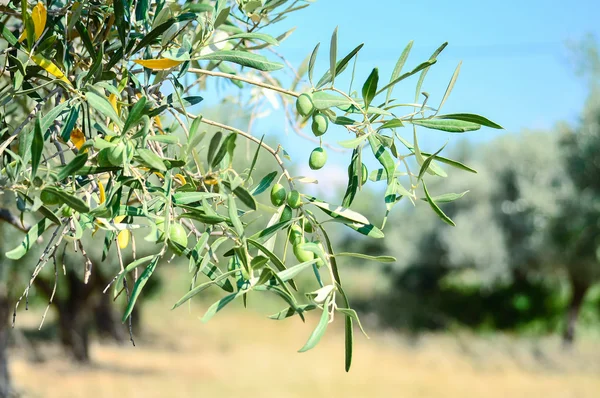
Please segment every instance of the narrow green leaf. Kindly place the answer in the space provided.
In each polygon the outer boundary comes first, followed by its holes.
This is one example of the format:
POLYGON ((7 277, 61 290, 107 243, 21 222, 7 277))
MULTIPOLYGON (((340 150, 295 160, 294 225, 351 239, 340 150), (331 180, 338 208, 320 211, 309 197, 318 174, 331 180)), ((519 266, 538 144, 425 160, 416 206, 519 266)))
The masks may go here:
POLYGON ((207 162, 210 166, 212 164, 214 157, 219 147, 219 145, 221 141, 222 135, 222 131, 221 133, 220 131, 215 133, 210 142, 207 154, 207 162))
MULTIPOLYGON (((406 61, 411 50, 413 45, 413 41, 410 41, 405 48, 401 54, 393 70, 390 80, 392 82, 399 77, 401 71, 406 61)), ((393 85, 388 88, 385 104, 388 103, 393 90, 393 85)))
POLYGON ((235 146, 235 142, 238 135, 234 133, 231 133, 224 139, 219 149, 216 153, 211 163, 211 167, 213 168, 217 167, 224 158, 227 153, 232 153, 235 146))
POLYGON ((244 182, 246 182, 250 179, 251 175, 254 170, 260 151, 263 141, 265 135, 263 134, 260 141, 258 145, 251 164, 248 174, 244 180, 244 182))
POLYGON ((147 102, 147 98, 143 95, 134 105, 131 109, 123 127, 122 134, 126 134, 130 128, 134 127, 141 119, 145 112, 145 107, 147 102))
POLYGON ((419 64, 416 68, 409 72, 403 74, 386 85, 377 91, 376 95, 378 95, 384 91, 388 89, 393 88, 396 84, 405 79, 432 65, 436 63, 436 60, 429 60, 419 64))
MULTIPOLYGON (((454 201, 459 199, 469 192, 468 190, 461 193, 449 193, 436 196, 435 196, 431 198, 434 202, 439 203, 446 203, 454 201)), ((428 198, 420 198, 423 200, 428 202, 428 198)))
POLYGON ((278 174, 275 170, 262 178, 257 187, 252 190, 251 195, 256 196, 267 190, 271 185, 274 180, 278 174))
MULTIPOLYGON (((421 93, 421 88, 425 78, 429 70, 429 67, 426 67, 421 74, 417 83, 415 93, 415 102, 417 102, 421 93)), ((445 48, 448 44, 449 43, 445 42, 437 49, 434 52, 430 58, 430 62, 431 60, 435 61, 439 55, 445 48)))
POLYGON ((290 280, 297 276, 301 272, 306 269, 310 267, 318 261, 317 259, 313 259, 299 264, 289 268, 289 269, 282 271, 277 274, 281 281, 285 282, 290 280))
POLYGON ((71 175, 75 174, 76 171, 80 169, 84 166, 88 159, 88 154, 89 153, 85 152, 78 155, 68 164, 63 168, 59 172, 57 177, 58 181, 62 181, 71 175))
POLYGON ((365 108, 368 108, 371 102, 374 98, 377 91, 377 87, 379 78, 378 68, 374 68, 362 87, 362 94, 365 104, 365 108))
MULTIPOLYGON (((337 62, 335 69, 336 76, 338 76, 346 69, 350 61, 360 50, 364 46, 364 42, 355 48, 341 60, 337 62)), ((322 87, 332 81, 331 71, 329 69, 321 78, 318 82, 316 86, 318 88, 322 87)))
POLYGON ((314 331, 310 335, 308 340, 306 343, 298 352, 305 352, 313 348, 320 341, 326 330, 329 320, 329 316, 328 307, 331 299, 329 297, 324 304, 323 308, 323 312, 320 319, 318 324, 314 331))
POLYGON ((319 308, 314 304, 307 304, 305 305, 301 305, 295 308, 293 307, 289 307, 275 314, 269 316, 270 319, 278 320, 282 320, 290 317, 296 314, 300 314, 319 308))
POLYGON ((334 80, 336 75, 336 71, 337 49, 337 37, 338 27, 336 27, 332 35, 330 45, 330 67, 331 81, 332 85, 334 84, 334 80))
POLYGON ((324 91, 318 91, 313 94, 313 103, 316 109, 322 110, 341 106, 349 106, 353 103, 349 99, 336 94, 332 94, 324 91))
POLYGON ((351 316, 345 316, 345 371, 348 373, 351 367, 353 352, 353 322, 351 316))
POLYGON ((368 134, 366 134, 347 140, 343 141, 339 141, 338 144, 344 148, 353 149, 357 147, 368 138, 368 134))
POLYGON ((163 172, 168 171, 160 157, 150 150, 145 148, 137 148, 136 153, 141 159, 145 165, 152 168, 163 172))
POLYGON ((121 129, 123 128, 123 123, 106 97, 100 95, 90 91, 86 93, 86 98, 91 108, 92 108, 99 112, 108 117, 121 129))
POLYGON ((155 269, 159 259, 158 255, 151 262, 140 276, 136 282, 133 288, 125 311, 122 318, 123 323, 128 319, 143 288, 153 273, 155 269))
POLYGON ((44 146, 44 138, 43 133, 41 129, 40 117, 38 116, 35 121, 34 131, 31 149, 31 155, 32 173, 31 180, 36 176, 37 171, 41 158, 44 146))
POLYGON ((195 59, 199 60, 220 61, 226 61, 235 63, 244 66, 263 71, 274 71, 284 68, 283 64, 269 60, 263 56, 249 52, 234 50, 223 50, 213 53, 200 56, 195 59))
POLYGON ((377 130, 390 129, 401 127, 405 126, 404 125, 402 121, 396 118, 389 120, 382 124, 377 130))
POLYGON ((373 256, 360 253, 341 252, 343 253, 338 253, 334 255, 337 257, 353 257, 384 263, 388 263, 395 262, 397 258, 390 256, 373 256))
POLYGON ((21 244, 15 248, 5 253, 6 257, 13 260, 17 260, 23 257, 31 248, 36 242, 38 238, 42 236, 45 231, 51 224, 50 220, 43 218, 36 225, 32 226, 25 236, 21 244))
POLYGON ((437 115, 435 119, 448 119, 457 120, 474 123, 484 126, 496 129, 503 129, 503 127, 492 121, 482 116, 474 114, 462 113, 455 114, 437 115))
POLYGON ((241 294, 236 292, 226 296, 218 301, 211 305, 202 318, 202 322, 206 323, 218 312, 222 309, 228 304, 236 298, 241 294))
POLYGON ((456 226, 454 222, 440 209, 430 195, 427 189, 425 182, 423 180, 423 187, 426 198, 431 207, 434 211, 443 221, 452 226, 456 226))
POLYGON ((388 186, 393 181, 396 165, 391 155, 381 143, 373 135, 369 135, 368 139, 373 153, 379 162, 384 168, 386 172, 388 186))
POLYGON ((74 210, 81 213, 88 213, 90 210, 89 206, 80 198, 61 189, 58 189, 54 187, 47 187, 42 191, 47 191, 56 196, 57 196, 61 203, 65 204, 70 207, 74 210))
POLYGON ((223 274, 219 276, 215 279, 201 284, 195 287, 189 291, 180 299, 175 303, 172 309, 174 309, 180 306, 189 300, 193 297, 198 294, 219 282, 237 272, 237 270, 233 270, 223 274))
POLYGON ((241 202, 252 210, 256 210, 257 206, 254 198, 243 186, 239 186, 232 190, 230 183, 226 181, 222 181, 223 184, 228 190, 232 191, 241 202))
POLYGON ((230 194, 228 197, 228 212, 229 216, 238 236, 242 237, 244 234, 244 229, 240 219, 239 218, 234 196, 230 194))
POLYGON ((242 33, 234 34, 224 39, 225 40, 245 39, 248 40, 260 40, 266 43, 277 46, 280 44, 277 39, 267 34, 261 33, 255 33, 242 33))
POLYGON ((76 105, 71 108, 66 120, 61 131, 61 137, 64 141, 68 141, 70 139, 70 135, 74 128, 77 122, 79 114, 79 107, 80 106, 76 105))
POLYGON ((138 259, 127 265, 127 266, 123 271, 119 273, 115 282, 113 283, 114 287, 114 291, 113 298, 116 298, 121 288, 124 277, 130 272, 139 266, 153 259, 156 255, 151 255, 138 259))
POLYGON ((317 57, 319 46, 320 48, 320 43, 317 43, 310 56, 310 59, 308 69, 308 73, 309 81, 312 86, 314 66, 317 57))
POLYGON ((331 205, 325 202, 321 201, 314 197, 306 196, 307 199, 314 205, 318 207, 327 214, 334 218, 338 218, 340 217, 346 219, 350 221, 355 222, 362 224, 369 224, 369 220, 365 216, 350 209, 340 206, 331 205))
POLYGON ((203 199, 210 199, 214 198, 221 197, 221 195, 217 193, 205 192, 178 192, 173 195, 174 202, 179 205, 183 204, 183 205, 201 201, 203 199))
POLYGON ((462 60, 458 65, 449 83, 445 93, 442 99, 438 108, 438 112, 440 110, 449 96, 455 84, 459 74, 462 63, 462 60))
POLYGON ((159 25, 147 34, 143 36, 141 41, 135 46, 131 53, 132 55, 136 53, 143 48, 151 44, 156 40, 168 29, 176 23, 194 19, 197 17, 194 13, 184 13, 175 18, 170 19, 159 25))
POLYGON ((449 120, 429 119, 414 119, 409 121, 415 125, 421 126, 426 128, 444 131, 454 133, 460 133, 479 130, 482 125, 474 123, 465 121, 447 119, 449 120))
POLYGON ((434 158, 444 149, 447 144, 444 144, 440 149, 433 154, 427 157, 423 162, 420 169, 417 180, 416 185, 419 182, 430 167, 434 158))

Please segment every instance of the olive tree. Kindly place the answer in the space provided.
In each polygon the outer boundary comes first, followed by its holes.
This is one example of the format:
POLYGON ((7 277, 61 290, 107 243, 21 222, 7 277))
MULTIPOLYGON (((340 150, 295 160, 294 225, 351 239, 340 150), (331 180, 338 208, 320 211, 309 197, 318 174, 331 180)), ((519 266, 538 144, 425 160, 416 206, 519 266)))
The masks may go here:
POLYGON ((339 57, 337 28, 333 33, 328 50, 329 66, 319 78, 314 64, 320 53, 318 43, 297 70, 272 49, 289 37, 290 30, 276 37, 265 33, 289 14, 309 6, 308 1, 276 0, 197 1, 177 2, 138 0, 90 1, 72 2, 59 0, 40 3, 12 2, 2 7, 1 34, 0 132, 1 192, 13 200, 19 217, 32 223, 20 245, 4 253, 8 259, 21 259, 44 233, 44 247, 22 297, 27 297, 36 277, 61 248, 72 241, 80 254, 86 282, 93 272, 82 238, 94 234, 94 245, 101 245, 105 255, 116 250, 121 266, 111 282, 115 295, 124 290, 128 303, 121 320, 127 323, 141 291, 163 260, 173 255, 188 259, 192 286, 173 307, 178 307, 211 286, 224 290, 225 296, 208 308, 202 319, 207 321, 234 299, 247 300, 250 294, 267 294, 285 302, 285 308, 271 318, 283 319, 296 315, 303 319, 308 311, 320 311, 319 322, 300 352, 314 348, 337 311, 346 322, 346 369, 351 368, 353 323, 360 323, 345 294, 338 261, 348 255, 376 261, 394 261, 393 257, 336 252, 327 233, 327 223, 336 222, 373 239, 384 238, 383 227, 374 225, 366 217, 350 209, 357 192, 369 181, 364 159, 374 157, 381 168, 372 172, 375 180, 384 180, 387 188, 381 198, 389 211, 404 196, 412 200, 423 194, 431 208, 447 223, 454 223, 438 208, 435 197, 426 188, 424 177, 447 176, 439 162, 458 167, 463 166, 439 154, 421 152, 417 139, 417 127, 459 133, 500 126, 482 116, 464 113, 443 115, 440 111, 458 77, 459 65, 436 106, 421 89, 426 74, 446 45, 439 47, 430 58, 405 72, 404 68, 413 43, 407 45, 386 83, 375 67, 359 87, 345 90, 336 85, 342 72, 350 72, 354 81, 355 66, 362 44, 339 57), (347 190, 337 205, 306 194, 304 186, 315 180, 291 174, 290 156, 281 145, 269 145, 263 137, 191 111, 212 79, 223 79, 242 90, 236 101, 255 102, 270 93, 284 109, 289 125, 300 133, 307 122, 320 145, 309 155, 309 166, 318 171, 328 158, 322 136, 334 128, 348 135, 339 145, 349 149, 347 190), (312 269, 320 288, 300 299, 296 293, 296 275, 312 269), (415 98, 402 102, 393 96, 394 87, 412 75, 418 75, 415 98), (249 142, 254 155, 242 166, 235 155, 241 141, 249 142), (135 255, 135 239, 154 243, 155 253, 141 257, 135 255), (257 164, 270 157, 278 169, 257 176, 257 164), (134 253, 132 262, 122 261, 125 250, 134 253), (275 250, 276 239, 283 243, 283 254, 275 250), (409 176, 408 186, 397 178, 401 175, 409 176), (128 274, 134 275, 134 284, 126 284, 128 274), (293 251, 294 261, 287 260, 287 250, 293 251), (209 126, 217 129, 209 134, 203 130, 209 126), (290 80, 281 70, 293 72, 290 80), (271 190, 267 201, 260 195, 271 190))

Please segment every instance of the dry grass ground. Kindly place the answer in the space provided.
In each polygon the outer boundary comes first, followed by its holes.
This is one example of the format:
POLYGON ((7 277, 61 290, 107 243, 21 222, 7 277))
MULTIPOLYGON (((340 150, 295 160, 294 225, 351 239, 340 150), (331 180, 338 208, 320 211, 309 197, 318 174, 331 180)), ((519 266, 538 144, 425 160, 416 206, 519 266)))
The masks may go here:
MULTIPOLYGON (((568 354, 560 350, 556 340, 533 341, 501 336, 487 338, 470 336, 427 335, 415 343, 391 334, 373 333, 370 341, 356 333, 354 365, 349 375, 343 371, 343 332, 337 323, 314 350, 303 354, 295 353, 310 333, 316 319, 312 318, 305 325, 298 319, 276 322, 260 317, 254 312, 227 308, 206 325, 197 320, 206 304, 194 303, 191 313, 185 308, 170 312, 168 302, 162 300, 147 305, 145 309, 147 331, 136 347, 94 343, 92 350, 94 364, 88 367, 76 366, 66 360, 57 347, 45 347, 46 362, 32 363, 20 352, 14 352, 11 369, 18 387, 32 397, 66 398, 71 397, 232 397, 236 396, 273 398, 312 397, 528 397, 600 397, 600 349, 597 339, 583 339, 575 351, 568 354)), ((27 315, 20 320, 27 323, 31 315, 27 315)))

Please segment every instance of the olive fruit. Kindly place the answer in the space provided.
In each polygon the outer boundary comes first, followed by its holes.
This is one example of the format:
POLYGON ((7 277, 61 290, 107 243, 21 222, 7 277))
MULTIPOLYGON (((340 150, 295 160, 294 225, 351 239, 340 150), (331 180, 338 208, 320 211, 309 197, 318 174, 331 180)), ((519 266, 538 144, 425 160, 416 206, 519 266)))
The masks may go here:
POLYGON ((296 209, 302 205, 300 194, 297 190, 291 190, 287 195, 287 202, 289 206, 293 209, 296 209))
POLYGON ((319 147, 317 147, 311 152, 309 160, 309 167, 313 170, 318 170, 322 168, 325 164, 327 160, 327 153, 323 148, 319 147))
POLYGON ((289 239, 291 244, 295 246, 301 243, 303 243, 303 233, 302 228, 297 224, 291 225, 289 239))
POLYGON ((62 216, 64 217, 68 217, 72 216, 73 212, 72 208, 65 206, 62 210, 62 216))
POLYGON ((368 175, 368 170, 365 164, 363 162, 362 167, 362 172, 361 181, 361 185, 363 185, 367 182, 369 174, 368 175))
POLYGON ((305 232, 308 233, 313 233, 314 231, 312 224, 307 220, 305 220, 304 223, 303 227, 305 232))
POLYGON ((309 116, 314 110, 314 105, 312 99, 312 95, 309 93, 302 93, 297 99, 296 104, 296 108, 299 114, 303 116, 309 116))
POLYGON ((169 246, 176 254, 181 255, 183 252, 179 245, 186 249, 188 240, 186 231, 182 225, 173 221, 170 226, 169 235, 169 246))
POLYGON ((327 131, 329 122, 327 117, 323 114, 318 112, 313 115, 311 128, 314 135, 318 137, 319 136, 323 135, 327 131))
POLYGON ((109 163, 115 166, 118 166, 123 164, 123 153, 126 149, 126 147, 125 143, 121 142, 114 146, 115 147, 108 148, 108 154, 107 158, 109 163))
POLYGON ((292 219, 292 209, 288 206, 286 205, 283 210, 279 221, 282 222, 286 222, 292 219))
POLYGON ((283 204, 286 198, 286 190, 281 184, 277 183, 272 187, 270 195, 271 203, 275 206, 279 206, 283 204))
POLYGON ((298 261, 302 263, 304 262, 313 260, 315 256, 313 252, 301 249, 298 244, 293 246, 293 252, 298 261))
POLYGON ((42 202, 46 205, 56 205, 60 203, 59 197, 55 194, 47 190, 43 190, 41 193, 40 198, 42 202))

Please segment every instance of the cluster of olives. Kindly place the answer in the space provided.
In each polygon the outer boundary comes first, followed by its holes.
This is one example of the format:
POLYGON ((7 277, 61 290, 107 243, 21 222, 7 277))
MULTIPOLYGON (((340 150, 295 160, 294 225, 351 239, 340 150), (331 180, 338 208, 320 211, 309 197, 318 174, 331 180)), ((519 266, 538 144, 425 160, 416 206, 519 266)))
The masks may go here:
MULTIPOLYGON (((285 222, 292 219, 292 209, 298 209, 302 204, 301 198, 298 190, 293 190, 288 193, 281 184, 277 183, 272 187, 270 196, 271 202, 274 206, 280 206, 286 203, 280 218, 280 222, 285 222)), ((298 224, 292 224, 290 234, 290 242, 293 248, 293 252, 298 261, 303 262, 312 260, 316 257, 313 252, 302 249, 300 245, 307 242, 303 232, 310 233, 314 232, 312 224, 303 220, 303 228, 298 224)), ((323 261, 319 259, 316 264, 319 267, 323 265, 323 261)), ((314 242, 320 245, 320 242, 314 242)))
MULTIPOLYGON (((329 122, 327 116, 315 109, 311 93, 303 93, 298 98, 296 102, 296 106, 298 113, 302 116, 307 117, 312 116, 312 131, 315 136, 318 137, 322 136, 327 131, 329 122)), ((327 160, 327 153, 321 146, 312 150, 309 160, 309 167, 314 170, 321 169, 325 164, 327 160)))

